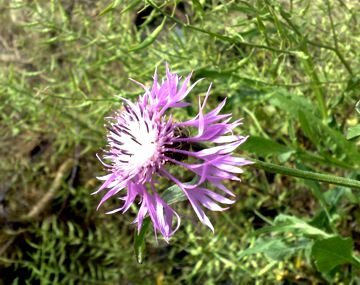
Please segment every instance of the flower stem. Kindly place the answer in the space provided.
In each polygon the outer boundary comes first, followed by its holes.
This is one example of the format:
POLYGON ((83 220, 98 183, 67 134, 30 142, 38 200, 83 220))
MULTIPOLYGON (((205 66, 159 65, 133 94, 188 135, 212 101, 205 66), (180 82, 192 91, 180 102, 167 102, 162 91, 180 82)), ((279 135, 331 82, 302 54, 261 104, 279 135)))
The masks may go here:
POLYGON ((253 159, 252 159, 256 168, 265 170, 270 172, 283 174, 285 175, 292 176, 312 180, 324 182, 331 184, 334 184, 352 188, 360 189, 360 181, 355 180, 342 177, 338 177, 333 175, 317 173, 314 172, 295 169, 278 165, 253 159))

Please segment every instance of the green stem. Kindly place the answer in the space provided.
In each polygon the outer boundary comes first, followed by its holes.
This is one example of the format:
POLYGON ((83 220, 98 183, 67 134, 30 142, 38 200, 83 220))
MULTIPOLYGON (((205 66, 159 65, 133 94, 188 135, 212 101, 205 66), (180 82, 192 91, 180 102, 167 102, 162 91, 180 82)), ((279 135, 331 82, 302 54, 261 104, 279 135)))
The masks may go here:
POLYGON ((331 184, 341 185, 341 186, 353 188, 360 189, 360 181, 355 180, 326 174, 317 173, 309 171, 305 171, 282 166, 266 162, 261 161, 254 159, 251 161, 255 162, 254 166, 259 169, 262 169, 270 172, 283 174, 285 175, 292 176, 312 180, 324 182, 331 184))

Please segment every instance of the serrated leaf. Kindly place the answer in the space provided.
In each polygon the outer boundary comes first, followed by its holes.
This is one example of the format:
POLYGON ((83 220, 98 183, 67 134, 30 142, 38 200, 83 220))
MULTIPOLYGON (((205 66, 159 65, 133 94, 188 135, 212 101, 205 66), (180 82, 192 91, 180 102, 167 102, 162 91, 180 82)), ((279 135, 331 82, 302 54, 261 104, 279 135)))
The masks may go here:
POLYGON ((342 264, 348 263, 352 263, 352 258, 353 240, 350 238, 342 238, 337 236, 315 241, 314 246, 313 244, 311 255, 315 262, 317 269, 322 272, 328 272, 335 267, 342 264))

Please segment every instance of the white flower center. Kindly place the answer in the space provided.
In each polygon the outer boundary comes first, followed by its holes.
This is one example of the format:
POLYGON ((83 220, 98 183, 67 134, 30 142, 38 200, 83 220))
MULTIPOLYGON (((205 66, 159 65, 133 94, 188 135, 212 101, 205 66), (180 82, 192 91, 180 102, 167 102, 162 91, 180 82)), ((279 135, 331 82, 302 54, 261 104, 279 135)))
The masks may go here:
POLYGON ((141 121, 135 121, 129 122, 128 126, 129 132, 132 135, 123 134, 122 138, 123 146, 131 155, 129 158, 129 165, 133 170, 138 171, 143 167, 147 167, 151 162, 156 161, 158 155, 157 130, 154 126, 150 125, 151 121, 146 122, 143 120, 141 121))
POLYGON ((116 122, 112 123, 109 129, 108 140, 110 149, 104 158, 112 161, 112 169, 125 179, 135 179, 137 183, 144 183, 148 182, 152 179, 152 175, 165 163, 165 157, 163 153, 164 147, 173 136, 173 126, 171 120, 166 121, 162 121, 157 114, 154 115, 153 110, 147 109, 143 106, 139 105, 135 105, 128 101, 128 105, 124 105, 125 110, 116 118, 116 122))
POLYGON ((128 146, 129 148, 129 152, 133 154, 131 157, 129 162, 135 166, 139 167, 146 166, 149 162, 153 160, 156 155, 157 151, 157 147, 156 138, 153 132, 149 133, 140 128, 137 133, 134 130, 132 133, 135 137, 138 143, 134 142, 131 138, 128 146))

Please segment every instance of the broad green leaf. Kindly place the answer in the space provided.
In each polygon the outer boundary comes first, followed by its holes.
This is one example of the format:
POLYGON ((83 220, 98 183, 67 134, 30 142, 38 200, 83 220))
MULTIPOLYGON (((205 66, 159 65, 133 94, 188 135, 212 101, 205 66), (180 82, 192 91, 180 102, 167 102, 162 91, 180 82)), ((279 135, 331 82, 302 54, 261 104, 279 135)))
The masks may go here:
POLYGON ((143 224, 138 234, 137 228, 135 231, 134 240, 134 245, 135 255, 138 263, 142 263, 144 258, 145 246, 145 239, 146 233, 148 229, 151 222, 149 217, 148 217, 144 219, 143 224))
POLYGON ((331 236, 322 230, 311 225, 296 217, 282 214, 281 214, 276 217, 274 221, 274 225, 266 227, 260 229, 255 231, 254 234, 268 233, 275 232, 286 232, 297 233, 302 236, 317 237, 326 238, 331 236))
POLYGON ((313 244, 311 255, 315 262, 317 269, 322 272, 328 272, 335 267, 342 264, 348 263, 352 263, 352 258, 353 240, 350 238, 342 238, 337 236, 315 241, 314 246, 313 244))
POLYGON ((307 115, 315 116, 319 120, 321 120, 320 112, 317 107, 313 104, 305 97, 297 94, 291 95, 287 93, 283 90, 277 90, 277 93, 272 95, 269 100, 271 104, 287 112, 292 117, 297 119, 298 115, 300 111, 307 115))
POLYGON ((264 252, 265 254, 274 260, 281 261, 285 259, 286 258, 290 257, 298 251, 303 250, 310 247, 311 242, 310 239, 299 239, 298 241, 291 243, 287 243, 279 239, 277 239, 272 245, 269 249, 264 252))
POLYGON ((349 140, 357 137, 360 136, 360 124, 357 125, 349 128, 348 131, 346 138, 349 140))
POLYGON ((274 141, 261 137, 254 136, 250 136, 247 140, 246 143, 241 146, 242 149, 254 154, 258 156, 277 155, 280 155, 287 154, 295 152, 295 151, 285 145, 283 145, 274 141))
POLYGON ((271 258, 275 260, 282 260, 287 257, 291 256, 293 254, 298 250, 305 249, 309 243, 308 239, 305 243, 303 241, 300 243, 289 244, 280 239, 269 238, 265 239, 261 238, 258 238, 252 247, 247 249, 243 251, 238 255, 238 260, 246 256, 254 254, 261 253, 265 254, 271 258))
POLYGON ((270 250, 273 246, 277 246, 279 243, 281 244, 285 243, 283 241, 275 239, 264 239, 258 238, 255 243, 252 247, 242 251, 238 257, 240 259, 246 256, 259 253, 264 253, 270 250))

